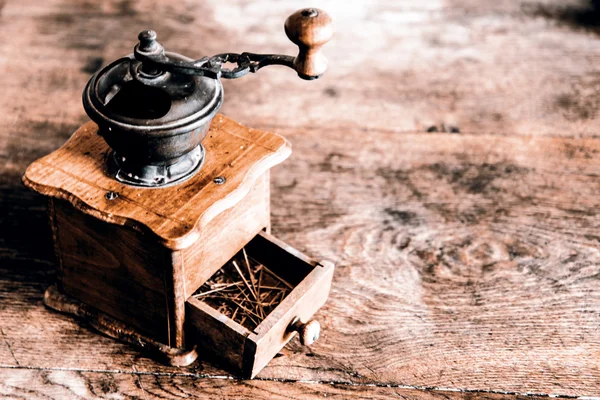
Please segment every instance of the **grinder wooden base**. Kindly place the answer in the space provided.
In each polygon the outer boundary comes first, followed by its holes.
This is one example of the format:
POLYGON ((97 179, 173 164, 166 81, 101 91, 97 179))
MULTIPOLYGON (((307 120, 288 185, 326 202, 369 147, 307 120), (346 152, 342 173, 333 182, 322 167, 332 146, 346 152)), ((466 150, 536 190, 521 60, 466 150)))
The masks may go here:
POLYGON ((195 346, 211 351, 233 369, 248 377, 255 376, 297 331, 305 332, 311 317, 324 303, 328 295, 334 266, 326 262, 316 263, 268 234, 270 227, 269 169, 289 156, 291 150, 288 142, 276 134, 249 129, 221 115, 217 115, 203 144, 206 150, 206 159, 202 170, 190 179, 176 186, 157 188, 134 187, 115 180, 106 167, 112 151, 98 134, 98 127, 93 122, 82 126, 61 149, 31 164, 23 178, 24 184, 49 198, 49 212, 58 262, 57 289, 49 290, 46 302, 50 307, 74 313, 85 318, 100 331, 128 342, 143 343, 163 360, 175 366, 193 362, 195 346), (244 247, 269 268, 276 269, 295 285, 289 295, 253 330, 246 329, 190 296, 231 258, 244 247))

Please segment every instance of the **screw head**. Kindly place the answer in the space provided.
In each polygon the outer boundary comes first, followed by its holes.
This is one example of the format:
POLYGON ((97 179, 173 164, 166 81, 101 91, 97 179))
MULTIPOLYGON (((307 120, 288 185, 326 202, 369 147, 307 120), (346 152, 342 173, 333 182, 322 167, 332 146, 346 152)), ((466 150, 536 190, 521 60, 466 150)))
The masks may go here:
POLYGON ((118 196, 117 192, 109 191, 105 194, 104 198, 110 201, 115 200, 118 196))
POLYGON ((221 176, 214 178, 213 182, 218 185, 221 185, 225 183, 226 182, 226 178, 221 176))

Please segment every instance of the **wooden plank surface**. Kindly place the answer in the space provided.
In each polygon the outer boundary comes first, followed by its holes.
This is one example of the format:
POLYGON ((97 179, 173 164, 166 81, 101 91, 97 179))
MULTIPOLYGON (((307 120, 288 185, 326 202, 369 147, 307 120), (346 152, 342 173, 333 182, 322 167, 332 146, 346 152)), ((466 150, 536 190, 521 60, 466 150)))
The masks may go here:
MULTIPOLYGON (((0 395, 7 399, 64 399, 75 398, 98 399, 130 398, 135 399, 185 399, 207 398, 236 399, 278 400, 291 398, 312 399, 346 399, 351 398, 370 399, 374 398, 381 399, 453 400, 466 399, 498 400, 507 398, 505 394, 482 393, 462 393, 451 391, 425 391, 403 387, 371 386, 366 387, 351 385, 324 383, 275 382, 262 380, 242 381, 231 380, 225 377, 206 378, 196 375, 152 375, 141 373, 113 373, 109 371, 21 370, 2 370, 0 374, 0 395)), ((540 396, 521 396, 512 397, 517 400, 539 400, 545 398, 540 396)))
POLYGON ((152 26, 167 49, 195 56, 231 51, 295 52, 281 30, 284 18, 305 2, 235 1, 180 2, 128 1, 7 0, 0 3, 0 170, 0 396, 65 398, 126 397, 138 398, 203 397, 309 398, 326 395, 341 398, 504 398, 506 393, 564 396, 599 396, 600 388, 599 202, 598 79, 599 40, 595 9, 583 1, 495 1, 453 0, 424 2, 324 1, 318 5, 332 13, 339 35, 325 48, 332 67, 322 80, 308 83, 298 80, 292 71, 276 68, 226 83, 224 113, 250 127, 281 132, 295 147, 290 159, 272 171, 272 233, 316 259, 331 259, 337 264, 330 300, 317 316, 322 325, 322 338, 308 349, 293 340, 253 382, 232 378, 210 361, 202 361, 186 369, 164 368, 133 349, 104 337, 41 305, 43 291, 55 275, 43 198, 21 187, 20 177, 29 163, 62 145, 77 126, 86 121, 79 96, 92 71, 131 50, 138 31, 152 26))
MULTIPOLYGON (((325 48, 331 67, 322 80, 310 83, 297 79, 293 71, 275 67, 260 71, 257 75, 225 82, 225 114, 256 128, 272 128, 282 126, 380 129, 394 131, 459 130, 466 133, 580 135, 595 136, 598 123, 597 70, 600 54, 596 9, 586 0, 447 0, 390 2, 385 0, 361 1, 322 0, 318 5, 332 13, 338 35, 325 48)), ((229 51, 282 52, 293 54, 297 49, 283 33, 283 21, 288 14, 308 3, 300 0, 281 2, 237 0, 233 1, 171 2, 116 0, 93 2, 82 0, 4 0, 0 32, 5 39, 0 44, 4 58, 2 84, 5 94, 0 101, 0 110, 8 114, 5 123, 24 135, 23 140, 33 140, 32 129, 50 134, 46 139, 57 146, 65 140, 51 137, 52 126, 73 129, 85 120, 79 95, 91 73, 115 59, 132 51, 138 32, 152 26, 167 49, 196 57, 229 51), (34 109, 34 116, 23 116, 34 109)))

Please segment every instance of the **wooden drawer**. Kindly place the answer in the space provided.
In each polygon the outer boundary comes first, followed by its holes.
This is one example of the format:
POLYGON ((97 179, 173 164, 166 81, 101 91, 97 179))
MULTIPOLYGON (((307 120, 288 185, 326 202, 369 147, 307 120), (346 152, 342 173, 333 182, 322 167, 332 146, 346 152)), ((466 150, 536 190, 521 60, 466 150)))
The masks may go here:
POLYGON ((266 233, 262 232, 244 246, 248 255, 280 276, 293 287, 283 300, 252 330, 248 329, 199 299, 190 296, 186 304, 186 343, 197 345, 200 354, 204 353, 227 364, 246 378, 252 378, 265 366, 303 326, 305 334, 318 336, 319 328, 313 321, 310 325, 312 332, 306 332, 306 324, 326 301, 330 289, 334 268, 333 264, 325 261, 317 263, 283 242, 266 233))

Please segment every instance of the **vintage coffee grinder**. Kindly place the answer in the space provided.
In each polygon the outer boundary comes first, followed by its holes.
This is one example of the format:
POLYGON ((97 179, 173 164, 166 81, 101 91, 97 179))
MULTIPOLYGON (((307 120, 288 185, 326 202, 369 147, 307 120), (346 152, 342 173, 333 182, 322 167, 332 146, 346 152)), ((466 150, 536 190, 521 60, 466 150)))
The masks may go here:
POLYGON ((285 33, 300 48, 297 56, 227 53, 195 60, 164 50, 153 31, 141 32, 133 54, 113 62, 92 77, 83 92, 83 105, 92 121, 81 126, 61 149, 32 163, 23 177, 24 184, 49 198, 49 212, 58 263, 57 284, 46 291, 45 305, 80 317, 105 334, 142 347, 166 363, 182 366, 192 363, 198 355, 209 355, 246 377, 254 377, 298 331, 302 342, 308 345, 319 337, 319 323, 310 319, 328 298, 334 267, 329 261, 316 262, 270 235, 269 169, 289 157, 292 149, 282 136, 245 127, 217 113, 223 102, 222 78, 235 79, 270 65, 290 66, 302 79, 316 79, 324 73, 327 62, 320 49, 332 36, 331 18, 323 11, 310 8, 293 13, 285 23, 285 33), (269 305, 268 312, 249 310, 239 302, 248 301, 263 307, 262 291, 282 291, 269 305), (224 271, 232 259, 239 281, 227 284, 224 271), (218 289, 223 308, 205 300, 218 289), (284 283, 264 284, 263 273, 284 283), (247 266, 234 263, 242 250, 247 266), (252 325, 239 318, 240 312, 247 312, 252 325), (237 288, 237 297, 228 300, 228 293, 237 288), (233 313, 227 304, 241 305, 233 313), (227 70, 223 64, 232 62, 236 67, 227 70))

